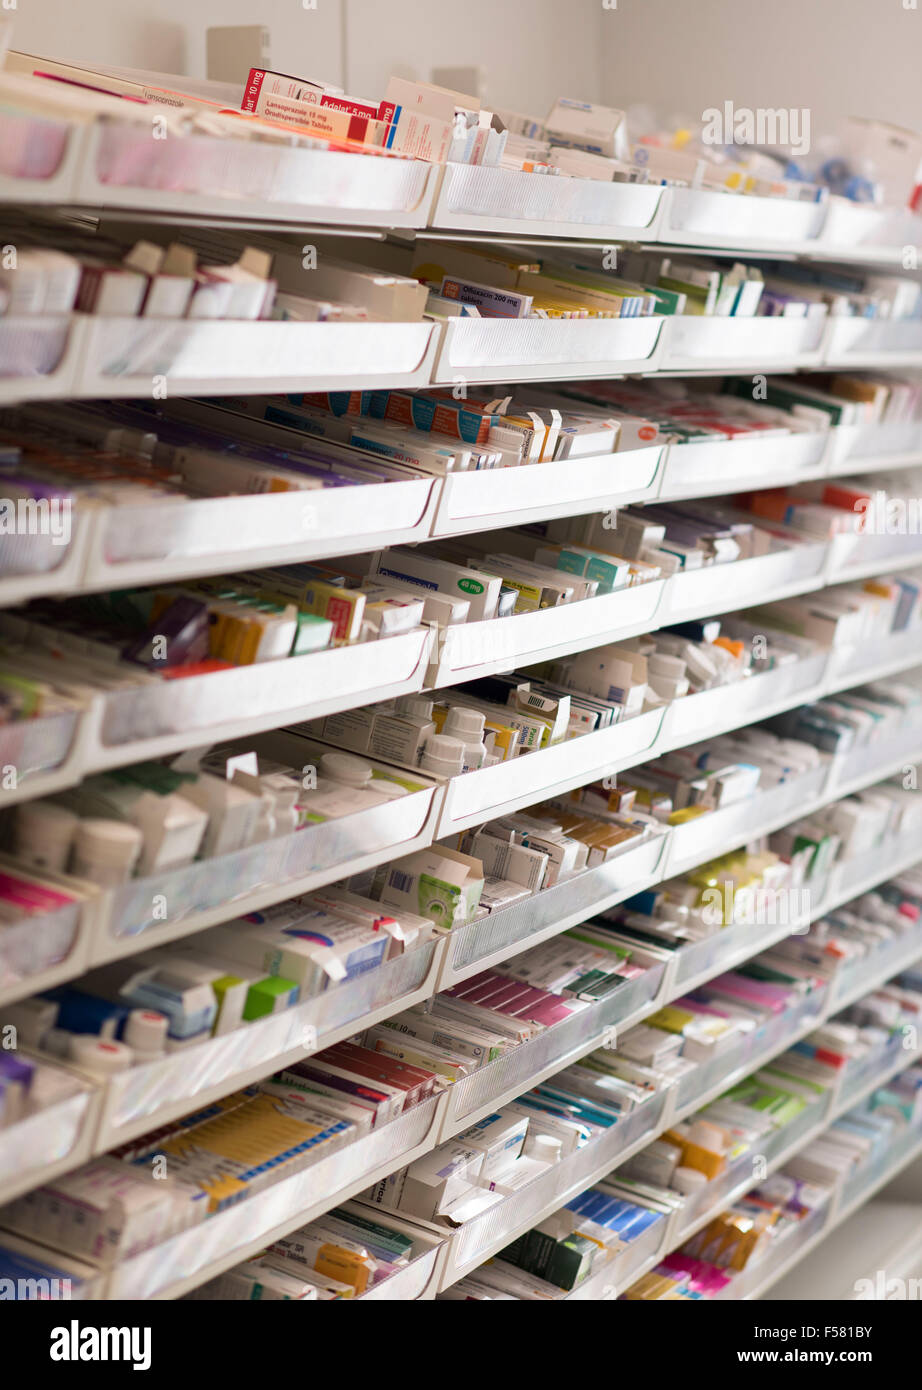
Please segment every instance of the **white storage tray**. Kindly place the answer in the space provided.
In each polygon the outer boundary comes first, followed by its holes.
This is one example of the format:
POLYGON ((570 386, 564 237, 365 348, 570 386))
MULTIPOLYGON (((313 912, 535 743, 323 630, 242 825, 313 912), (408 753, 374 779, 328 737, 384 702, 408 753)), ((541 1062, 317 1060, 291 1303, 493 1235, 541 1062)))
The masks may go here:
POLYGON ((444 324, 442 344, 432 381, 438 384, 508 381, 511 376, 518 381, 581 379, 655 370, 659 363, 659 348, 666 319, 657 316, 632 319, 593 319, 571 320, 531 318, 506 319, 488 318, 451 318, 444 324))
POLYGON ((674 827, 670 831, 663 877, 675 877, 712 858, 725 853, 773 831, 804 814, 804 809, 822 795, 829 772, 829 762, 825 760, 802 776, 789 780, 674 827))
POLYGON ((264 320, 165 320, 85 316, 82 366, 70 394, 94 398, 233 394, 270 390, 274 392, 392 387, 422 387, 430 381, 436 334, 432 323, 350 322, 313 323, 264 320))
POLYGON ((0 115, 0 202, 19 204, 62 204, 72 200, 84 148, 82 128, 65 120, 46 119, 10 111, 0 115), (37 143, 42 147, 42 163, 31 176, 16 174, 15 170, 34 157, 37 143))
POLYGON ((80 974, 88 968, 92 944, 99 930, 101 899, 90 899, 83 902, 77 901, 38 916, 30 916, 4 926, 0 941, 0 1005, 53 987, 80 974))
POLYGON ((583 237, 601 240, 650 240, 654 235, 664 188, 563 177, 543 176, 496 167, 447 164, 444 169, 430 219, 430 227, 540 237, 583 237))
POLYGON ((645 967, 644 974, 623 984, 604 999, 586 1007, 451 1085, 440 1142, 468 1127, 482 1117, 601 1045, 614 1045, 616 1034, 653 1010, 660 994, 664 976, 664 965, 659 959, 638 947, 631 958, 645 967))
POLYGON ((906 246, 919 247, 922 243, 922 222, 905 208, 860 204, 843 197, 831 196, 828 201, 826 216, 817 247, 820 253, 833 259, 839 257, 846 261, 857 258, 901 265, 906 246))
POLYGON ((831 543, 827 577, 829 583, 849 582, 883 572, 911 567, 922 563, 922 534, 883 534, 863 533, 856 535, 838 535, 831 543))
POLYGON ((537 1224, 608 1173, 613 1167, 652 1139, 661 1127, 665 1107, 666 1091, 652 1097, 601 1135, 552 1166, 519 1191, 509 1196, 458 1229, 451 1237, 441 1283, 442 1289, 454 1283, 491 1255, 500 1251, 525 1231, 537 1224))
POLYGON ((423 478, 294 492, 157 501, 101 509, 89 544, 80 588, 101 589, 165 583, 202 574, 221 574, 241 569, 312 560, 418 541, 428 537, 438 495, 437 479, 423 478))
POLYGON ((41 795, 56 784, 59 776, 65 784, 79 748, 82 714, 76 710, 68 710, 60 713, 15 721, 0 726, 0 767, 5 785, 0 790, 0 807, 24 798, 41 795), (15 768, 15 785, 6 770, 15 768))
POLYGON ((837 426, 830 430, 829 473, 832 477, 911 465, 922 462, 922 421, 912 420, 903 423, 837 426))
POLYGON ((771 554, 680 572, 669 580, 656 616, 659 625, 664 626, 727 612, 728 603, 732 602, 734 610, 781 599, 813 589, 822 584, 828 551, 826 544, 805 542, 771 554))
POLYGON ((431 786, 391 802, 335 820, 304 827, 294 833, 223 856, 196 861, 188 866, 131 882, 104 896, 101 925, 90 957, 93 964, 161 944, 310 891, 432 843, 443 789, 431 786))
POLYGON ((666 707, 662 733, 657 744, 657 752, 663 752, 711 737, 754 721, 767 719, 777 712, 817 698, 822 690, 822 679, 828 658, 824 652, 798 662, 721 687, 684 697, 666 707))
POLYGON ((438 989, 446 990, 463 980, 596 915, 660 879, 668 836, 656 833, 637 846, 608 861, 478 920, 450 929, 438 989))
POLYGON ((293 222, 303 228, 305 223, 407 227, 425 226, 436 170, 422 161, 405 160, 195 135, 155 141, 147 124, 98 121, 91 130, 77 193, 78 202, 97 207, 138 208, 153 214, 185 214, 217 221, 223 218, 293 222))
POLYGON ((106 1090, 96 1148, 100 1152, 168 1122, 328 1046, 428 997, 433 992, 444 942, 436 938, 383 965, 281 1012, 155 1061, 136 1066, 112 1078, 106 1090))
POLYGON ((570 459, 515 468, 449 474, 445 477, 432 534, 438 536, 525 525, 532 522, 605 510, 656 497, 665 446, 591 457, 570 459))
MULTIPOLYGON (((82 352, 82 326, 76 318, 67 316, 48 317, 36 316, 0 316, 0 406, 25 400, 63 398, 72 394, 82 352)), ((146 394, 151 386, 148 380, 146 394)))
POLYGON ((662 711, 655 710, 612 726, 494 766, 455 777, 448 782, 437 838, 443 838, 457 831, 535 803, 587 782, 641 762, 650 757, 662 722, 662 711))
MULTIPOLYGON (((440 1274, 449 1245, 449 1235, 442 1226, 417 1220, 408 1220, 389 1210, 386 1217, 386 1226, 412 1237, 414 1243, 407 1265, 359 1296, 362 1301, 402 1301, 433 1300, 440 1284, 440 1274)), ((374 1221, 379 1220, 382 1214, 377 1205, 360 1201, 352 1205, 356 1211, 374 1221)))
POLYGON ((777 437, 670 445, 668 449, 659 497, 664 500, 705 496, 711 494, 725 494, 763 486, 769 478, 773 486, 788 485, 823 476, 826 470, 824 460, 827 443, 827 432, 796 433, 786 438, 777 437))
POLYGON ((828 322, 822 361, 830 367, 889 368, 922 366, 922 320, 871 320, 859 317, 833 317, 828 322))
POLYGON ((661 579, 620 589, 597 597, 512 616, 449 626, 438 630, 427 685, 434 687, 448 686, 505 670, 513 670, 651 630, 666 588, 661 579))
POLYGON ((772 316, 760 317, 714 317, 692 316, 671 316, 660 366, 667 372, 720 371, 761 373, 766 370, 792 369, 820 363, 826 319, 798 319, 772 316))
POLYGON ((692 246, 791 251, 810 250, 823 225, 826 207, 822 204, 797 200, 738 194, 730 192, 671 188, 665 200, 658 238, 664 242, 692 246))
POLYGON ((90 708, 97 727, 87 742, 85 771, 125 764, 180 751, 200 743, 214 743, 421 689, 430 637, 429 629, 420 628, 391 637, 198 676, 158 681, 111 693, 90 708))
POLYGON ((88 1160, 92 1151, 92 1139, 98 1117, 99 1093, 96 1088, 74 1076, 73 1094, 15 1124, 0 1129, 0 1204, 6 1205, 23 1192, 49 1181, 60 1173, 88 1160))
POLYGON ((433 1146, 438 1119, 444 1106, 444 1093, 426 1101, 350 1145, 194 1227, 118 1265, 109 1276, 107 1295, 109 1299, 175 1298, 242 1261, 378 1180, 382 1176, 418 1157, 433 1146))

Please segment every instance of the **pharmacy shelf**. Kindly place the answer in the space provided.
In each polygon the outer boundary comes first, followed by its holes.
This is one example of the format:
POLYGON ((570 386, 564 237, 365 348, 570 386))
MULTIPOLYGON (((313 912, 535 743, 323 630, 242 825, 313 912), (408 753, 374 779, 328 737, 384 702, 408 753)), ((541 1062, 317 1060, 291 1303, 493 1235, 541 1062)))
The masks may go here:
POLYGON ((136 506, 76 505, 68 544, 58 543, 51 536, 7 537, 0 580, 0 606, 11 606, 41 595, 72 594, 135 585, 166 583, 198 575, 372 551, 384 547, 609 510, 640 502, 732 494, 761 486, 768 472, 775 486, 922 464, 922 422, 893 426, 839 427, 785 437, 654 447, 512 469, 477 471, 291 494, 152 500, 136 506))
MULTIPOLYGON (((439 1289, 447 1288, 476 1267, 615 1169, 689 1113, 700 1107, 696 1099, 678 1109, 673 1085, 647 1099, 624 1119, 568 1156, 516 1193, 464 1225, 452 1235, 439 1289)), ((800 1007, 773 1030, 774 1053, 767 1045, 756 1051, 764 1061, 786 1046, 788 1037, 792 1039, 815 1026, 817 1011, 816 1001, 810 1001, 810 1010, 800 1007)), ((743 1076, 762 1063, 740 1062, 743 1076)), ((728 1071, 723 1090, 734 1084, 728 1071)))
POLYGON ((265 392, 425 386, 431 382, 440 332, 433 323, 349 322, 321 323, 220 319, 208 320, 125 318, 76 314, 64 319, 0 318, 0 404, 34 399, 208 396, 265 392))
MULTIPOLYGON (((355 874, 427 845, 451 833, 652 758, 667 747, 661 739, 662 711, 652 713, 510 763, 423 788, 382 809, 362 812, 215 860, 205 860, 101 894, 78 910, 67 907, 38 923, 31 917, 20 929, 8 927, 0 982, 0 1004, 77 977, 90 967, 134 952, 141 945, 165 943, 333 882, 348 870, 355 874)), ((922 758, 922 730, 909 721, 890 736, 827 760, 804 777, 667 831, 630 849, 608 863, 505 910, 451 931, 439 988, 444 988, 547 938, 651 885, 779 828, 791 820, 896 773, 922 758)), ((830 654, 831 678, 814 687, 820 695, 916 664, 918 654, 909 633, 891 640, 899 655, 872 646, 869 661, 852 660, 842 667, 835 651, 830 654)), ((323 743, 281 731, 262 741, 271 756, 296 765, 325 751, 323 743)), ((766 692, 776 689, 774 701, 755 711, 762 718, 779 705, 776 673, 767 673, 766 692)), ((721 708, 712 725, 722 731, 736 715, 721 708)), ((798 693, 787 690, 785 709, 799 702, 798 693)))
MULTIPOLYGON (((768 476, 774 486, 789 486, 827 476, 831 442, 835 430, 797 433, 788 436, 672 445, 668 447, 657 500, 673 500, 734 493, 763 487, 768 476)), ((839 448, 845 456, 846 446, 843 440, 839 448)))
POLYGON ((5 1204, 23 1193, 87 1161, 92 1153, 93 1136, 98 1124, 101 1093, 98 1087, 74 1073, 72 1077, 73 1093, 16 1124, 0 1128, 0 1199, 5 1204))
POLYGON ((819 366, 823 360, 826 320, 819 318, 674 316, 669 318, 663 353, 658 366, 669 372, 717 372, 725 369, 736 372, 749 371, 755 373, 783 371, 819 366))
POLYGON ((517 468, 450 474, 443 480, 440 501, 431 534, 435 537, 526 525, 532 522, 609 510, 635 502, 655 501, 659 495, 667 449, 666 445, 618 453, 527 465, 524 472, 517 468))
POLYGON ((453 318, 445 321, 304 323, 269 320, 160 320, 75 314, 59 319, 0 317, 0 405, 36 399, 213 396, 285 391, 402 388, 479 383, 580 380, 628 375, 754 373, 839 368, 903 369, 922 366, 922 322, 915 320, 817 319, 656 316, 632 319, 539 319, 453 318))
MULTIPOLYGON (((757 1141, 758 1157, 763 1160, 762 1175, 767 1176, 781 1167, 814 1140, 837 1119, 919 1059, 919 1051, 908 1052, 898 1044, 888 1049, 883 1065, 878 1057, 874 1067, 859 1067, 857 1083, 850 1078, 851 1068, 846 1069, 817 1101, 807 1106, 793 1122, 776 1131, 765 1141, 757 1141)), ((754 1185, 753 1152, 749 1150, 684 1206, 670 1234, 669 1249, 673 1249, 687 1241, 713 1219, 740 1199, 754 1185)), ((666 1251, 657 1254, 657 1262, 666 1251)))
POLYGON ((665 243, 707 249, 754 251, 778 251, 788 254, 809 254, 814 250, 823 227, 826 211, 824 203, 684 188, 670 188, 666 197, 659 227, 659 239, 665 243))
MULTIPOLYGON (((570 1300, 614 1299, 753 1186, 752 1153, 746 1153, 717 1182, 710 1184, 668 1219, 660 1241, 640 1259, 632 1259, 627 1275, 618 1268, 618 1259, 606 1262, 566 1296, 570 1300)), ((862 1073, 859 1083, 854 1085, 847 1074, 837 1079, 820 1103, 809 1106, 792 1126, 783 1127, 759 1148, 759 1157, 765 1161, 763 1176, 781 1167, 839 1117, 918 1058, 918 1052, 910 1055, 901 1049, 896 1057, 890 1049, 885 1063, 870 1074, 862 1073)), ((771 1061, 845 1006, 830 997, 822 1011, 796 1019, 780 1044, 759 1050, 740 1068, 736 1068, 724 1080, 690 1103, 680 1104, 660 1132, 666 1130, 771 1061)), ((865 981, 857 996, 871 992, 899 971, 875 969, 873 981, 865 981)), ((734 1288, 725 1295, 732 1298, 755 1296, 743 1293, 734 1280, 734 1288)), ((916 938, 914 960, 922 953, 922 942, 916 938)), ((598 1181, 605 1173, 600 1173, 591 1181, 598 1181)), ((551 1213, 542 1212, 540 1220, 551 1213)))
POLYGON ((619 375, 654 372, 658 368, 668 320, 658 316, 631 319, 453 318, 444 322, 440 349, 433 376, 433 384, 479 383, 515 380, 519 382, 570 379, 608 378, 619 375))
MULTIPOLYGON (((615 1047, 618 1035, 703 982, 770 948, 773 944, 890 877, 897 876, 921 858, 918 842, 910 837, 882 851, 880 847, 835 870, 817 893, 807 894, 807 908, 800 920, 782 911, 756 934, 751 923, 743 921, 720 932, 712 941, 681 949, 673 954, 638 949, 632 958, 645 967, 644 975, 626 983, 601 1002, 592 1005, 451 1086, 440 1142, 454 1135, 483 1116, 599 1046, 615 1047), (709 955, 697 950, 703 945, 709 946, 709 955), (687 950, 693 963, 682 962, 687 950)), ((822 1008, 817 1002, 809 1027, 837 1012, 876 984, 868 983, 868 967, 865 961, 861 969, 832 978, 822 1008)), ((898 973, 922 954, 922 941, 915 935, 892 941, 876 955, 873 972, 878 982, 898 973)), ((704 1103, 696 1093, 694 1104, 704 1103)))
POLYGON ((428 846, 434 839, 444 789, 430 786, 397 799, 337 820, 305 826, 293 833, 219 857, 195 861, 185 867, 130 882, 102 895, 87 964, 92 966, 197 933, 213 925, 269 907, 428 846))
POLYGON ((99 1127, 94 1138, 94 1152, 101 1153, 181 1117, 339 1041, 429 997, 434 991, 444 942, 436 936, 371 971, 335 986, 286 1010, 131 1069, 110 1079, 103 1098, 99 1127))
POLYGON ((591 238, 604 242, 646 241, 655 236, 666 189, 661 187, 558 177, 537 177, 529 173, 495 167, 448 164, 442 170, 428 224, 434 229, 512 237, 591 238))
POLYGON ((725 1291, 722 1297, 750 1301, 761 1299, 830 1234, 847 1221, 905 1168, 922 1154, 922 1122, 917 1121, 906 1128, 882 1158, 863 1167, 850 1181, 833 1192, 831 1200, 822 1210, 823 1219, 812 1223, 778 1251, 775 1259, 768 1256, 750 1271, 744 1271, 725 1291))
MULTIPOLYGON (((636 1151, 776 1057, 819 1025, 917 960, 922 953, 922 932, 894 942, 863 964, 862 979, 832 975, 824 988, 809 993, 799 1004, 763 1024, 731 1050, 698 1068, 662 1094, 664 1104, 657 1115, 644 1104, 635 1115, 655 1117, 650 1125, 636 1119, 636 1129, 615 1128, 567 1158, 516 1194, 461 1228, 452 1239, 441 1286, 445 1288, 632 1156, 636 1151)), ((788 921, 761 933, 756 944, 750 923, 727 928, 714 937, 710 964, 698 978, 693 965, 676 968, 686 952, 695 955, 696 946, 682 948, 671 962, 658 996, 643 1017, 690 992, 702 982, 763 951, 799 927, 788 921)), ((753 1184, 749 1162, 736 1168, 702 1214, 700 1204, 672 1223, 642 1268, 631 1267, 630 1283, 753 1184)), ((776 1167, 829 1123, 831 1099, 794 1128, 779 1131, 773 1152, 762 1153, 776 1167)), ((888 1069, 856 1086, 848 1085, 830 1093, 841 1099, 840 1114, 909 1062, 904 1055, 888 1060, 888 1069)), ((802 927, 854 895, 834 879, 805 916, 802 927)), ((888 867, 881 873, 878 849, 875 883, 900 872, 920 855, 919 844, 903 845, 888 859, 888 867)), ((571 1296, 598 1297, 596 1286, 609 1286, 615 1276, 607 1264, 571 1296)), ((638 1019, 610 1029, 601 1046, 617 1047, 617 1034, 638 1019)), ((570 1065, 577 1057, 567 1056, 554 1070, 570 1065)), ((531 1079, 534 1086, 549 1072, 531 1079)), ((444 1129, 454 1132, 449 1118, 444 1129)), ((619 1278, 619 1293, 626 1284, 619 1278)))
POLYGON ((616 1036, 660 1007, 667 964, 666 954, 650 948, 638 948, 632 954, 632 962, 643 967, 643 974, 622 984, 604 998, 585 1007, 451 1085, 439 1142, 443 1142, 551 1075, 558 1072, 599 1046, 614 1046, 616 1036))
MULTIPOLYGON (((369 1186, 396 1168, 415 1160, 432 1147, 432 1135, 445 1101, 444 1093, 426 1101, 343 1149, 339 1150, 194 1227, 117 1265, 108 1275, 105 1295, 109 1300, 173 1299, 250 1257, 369 1186)), ((420 1293, 432 1276, 445 1234, 425 1236, 421 1230, 418 1237, 430 1246, 431 1260, 414 1274, 413 1287, 419 1287, 419 1274, 425 1274, 420 1293)), ((401 1297, 398 1285, 391 1296, 401 1297)))
POLYGON ((593 917, 638 892, 662 880, 672 831, 652 834, 618 856, 482 918, 449 930, 447 947, 438 984, 439 991, 449 990, 464 980, 593 917))
MULTIPOLYGON (((152 221, 204 220, 210 223, 292 224, 299 231, 307 224, 397 228, 425 226, 439 170, 423 162, 301 148, 281 142, 263 143, 195 135, 156 140, 148 121, 111 121, 100 119, 81 126, 41 121, 50 163, 43 177, 0 176, 0 202, 141 211, 152 221)), ((31 120, 6 113, 0 119, 0 140, 12 149, 31 120)))
MULTIPOLYGON (((92 1127, 91 1153, 98 1153, 187 1113, 191 1102, 199 1109, 232 1090, 240 1088, 341 1037, 350 1036, 433 993, 440 968, 437 960, 425 967, 425 947, 421 948, 294 1010, 114 1078, 98 1100, 92 1127), (277 1047, 281 1033, 297 1044, 259 1061, 253 1059, 268 1046, 277 1047), (426 983, 396 998, 394 994, 418 981, 422 964, 426 983), (366 1010, 361 1017, 341 1021, 356 1008, 366 1010), (390 995, 390 1001, 368 1011, 369 1004, 390 995)), ((607 1000, 576 1015, 442 1093, 439 1110, 418 1149, 350 1185, 348 1192, 338 1187, 285 1228, 290 1230, 430 1148, 598 1046, 616 1046, 618 1033, 687 991, 687 971, 676 971, 672 960, 663 968, 655 953, 637 953, 650 968, 607 1000)), ((922 945, 915 937, 875 956, 873 980, 848 978, 846 987, 826 990, 825 1007, 818 1013, 819 993, 757 1031, 734 1053, 699 1071, 694 1086, 684 1082, 669 1092, 660 1132, 790 1045, 814 1026, 919 957, 922 945)), ((719 936, 724 949, 711 958, 711 975, 766 948, 793 928, 787 923, 762 933, 756 943, 748 923, 725 929, 719 936)), ((878 852, 875 882, 899 872, 909 854, 905 847, 883 866, 878 852)), ((219 1272, 214 1265, 193 1277, 187 1270, 169 1297, 219 1272)), ((16 1188, 24 1191, 53 1174, 22 1172, 16 1188)), ((815 919, 848 894, 841 887, 809 915, 815 919)), ((221 1269, 247 1257, 236 1244, 222 1256, 221 1269)), ((82 1150, 56 1164, 55 1173, 72 1167, 88 1156, 82 1150)), ((655 1136, 644 1127, 633 1136, 631 1153, 655 1136)), ((504 1225, 493 1248, 512 1240, 504 1225)), ((569 1199, 547 1197, 549 1211, 569 1199)), ((591 1185, 608 1167, 581 1184, 591 1185)), ((918 846, 912 846, 911 858, 918 859, 918 846)), ((263 1236, 262 1245, 281 1232, 263 1236)))
MULTIPOLYGON (((875 1301, 885 1300, 892 1281, 919 1278, 919 1253, 922 1248, 922 1212, 917 1202, 889 1200, 886 1194, 881 1198, 872 1199, 827 1233, 821 1243, 792 1266, 789 1275, 775 1282, 764 1296, 769 1301, 809 1301, 814 1300, 861 1301, 860 1287, 871 1284, 875 1301)), ((895 1284, 897 1295, 906 1290, 895 1284)))
MULTIPOLYGON (((199 575, 214 574, 363 552, 428 539, 440 495, 439 480, 422 477, 347 487, 212 498, 151 500, 137 505, 99 507, 85 549, 81 581, 62 592, 106 590, 130 586, 160 584, 199 575)), ((0 602, 5 601, 7 581, 0 581, 0 602)), ((18 595, 8 602, 23 601, 18 595)))
POLYGON ((458 624, 440 629, 425 684, 433 689, 550 660, 649 631, 657 624, 657 617, 668 581, 655 580, 571 603, 501 618, 458 624))
MULTIPOLYGON (((497 167, 456 164, 435 167, 424 162, 195 135, 157 141, 147 122, 98 120, 81 125, 41 121, 46 166, 32 177, 0 176, 0 202, 132 211, 156 220, 273 226, 387 229, 452 232, 494 240, 630 242, 743 255, 794 256, 859 263, 902 265, 905 247, 922 245, 921 221, 904 209, 863 206, 835 196, 820 202, 531 174, 497 167)), ((7 113, 0 122, 3 144, 17 149, 35 118, 7 113)))
POLYGON ((622 771, 654 756, 663 717, 662 710, 652 710, 612 726, 497 765, 463 774, 448 781, 437 833, 439 839, 557 795, 593 780, 622 771))
POLYGON ((619 589, 604 595, 509 617, 455 625, 437 630, 425 683, 432 690, 553 660, 674 624, 747 609, 823 588, 922 563, 922 536, 861 535, 837 537, 827 543, 794 540, 790 546, 771 554, 681 572, 668 578, 619 589))
MULTIPOLYGON (((160 945, 328 884, 348 872, 359 873, 458 831, 649 759, 664 750, 657 737, 662 713, 655 711, 608 730, 415 792, 386 807, 362 812, 214 860, 204 860, 97 895, 80 909, 70 907, 7 929, 0 989, 0 1005, 77 977, 91 966, 134 953, 140 946, 160 945)), ((450 930, 438 986, 442 990, 616 904, 642 889, 679 874, 896 773, 922 759, 922 728, 909 721, 886 738, 828 759, 802 777, 642 841, 608 862, 485 918, 450 930)), ((325 745, 281 731, 266 744, 270 754, 292 762, 319 756, 325 745)), ((700 943, 681 959, 705 956, 696 966, 704 979, 712 972, 711 945, 700 943)), ((835 689, 862 681, 859 665, 835 689)), ((899 668, 914 664, 918 653, 908 646, 899 668)), ((870 668, 875 675, 896 663, 870 668)))

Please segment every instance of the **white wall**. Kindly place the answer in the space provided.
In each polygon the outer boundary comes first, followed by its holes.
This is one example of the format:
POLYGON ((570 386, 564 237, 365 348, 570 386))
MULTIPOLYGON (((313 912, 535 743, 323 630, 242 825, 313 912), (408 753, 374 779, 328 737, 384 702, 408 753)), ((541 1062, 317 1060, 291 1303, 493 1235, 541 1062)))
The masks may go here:
POLYGON ((665 117, 677 114, 696 121, 704 109, 728 101, 751 107, 809 107, 814 138, 843 114, 861 113, 913 127, 922 125, 918 67, 922 44, 922 0, 463 0, 310 0, 315 10, 299 0, 135 0, 18 0, 14 44, 44 55, 204 76, 204 30, 208 25, 260 22, 270 27, 273 63, 283 70, 327 75, 359 95, 379 96, 391 71, 427 80, 433 66, 479 64, 486 68, 486 97, 497 105, 541 115, 557 95, 582 96, 624 106, 651 100, 665 117))
POLYGON ((485 70, 487 96, 497 104, 542 116, 557 95, 598 97, 601 75, 598 35, 600 0, 436 0, 315 0, 316 9, 305 9, 301 0, 115 0, 18 0, 13 46, 43 56, 205 76, 204 31, 211 24, 264 23, 270 30, 272 63, 282 71, 324 76, 343 83, 354 95, 380 97, 392 72, 428 81, 433 66, 481 65, 485 70))
POLYGON ((601 0, 447 0, 348 0, 348 83, 358 94, 379 95, 391 73, 427 81, 433 66, 478 65, 484 67, 486 102, 543 117, 558 95, 598 99, 601 77, 598 26, 601 0))
POLYGON ((208 26, 263 23, 270 28, 273 60, 281 70, 297 74, 316 74, 338 82, 342 64, 341 0, 316 0, 316 9, 305 9, 300 0, 177 0, 18 0, 12 46, 41 56, 138 68, 159 72, 205 76, 205 31, 208 26))
POLYGON ((696 122, 707 107, 721 107, 726 100, 752 108, 809 108, 814 140, 844 115, 863 115, 914 128, 922 127, 919 62, 922 51, 922 9, 904 9, 904 0, 617 0, 617 9, 602 11, 603 100, 618 106, 650 100, 665 118, 676 113, 696 122))

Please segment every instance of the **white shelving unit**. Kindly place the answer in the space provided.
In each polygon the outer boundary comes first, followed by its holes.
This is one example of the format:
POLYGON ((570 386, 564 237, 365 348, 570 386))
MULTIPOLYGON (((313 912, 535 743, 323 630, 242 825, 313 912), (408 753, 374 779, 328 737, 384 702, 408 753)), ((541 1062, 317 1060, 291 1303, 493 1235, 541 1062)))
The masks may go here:
MULTIPOLYGON (((192 137, 183 140, 182 172, 159 158, 145 121, 58 127, 59 162, 47 179, 0 178, 0 204, 75 208, 229 228, 336 229, 548 245, 560 240, 896 265, 903 246, 921 244, 920 220, 893 210, 549 177, 192 137)), ((0 318, 0 405, 31 400, 201 395, 605 378, 619 375, 922 367, 922 323, 897 321, 679 318, 320 324, 122 319, 74 315, 52 319, 0 318)), ((0 605, 346 554, 670 499, 699 497, 922 464, 922 424, 841 429, 703 446, 663 446, 557 464, 288 495, 159 501, 139 508, 80 507, 69 545, 4 559, 0 605)), ((922 562, 921 539, 864 536, 808 545, 533 614, 439 631, 422 628, 392 639, 101 696, 82 713, 2 728, 0 758, 23 772, 0 806, 71 785, 93 772, 275 728, 388 698, 533 665, 678 622, 725 613, 922 562)), ((315 827, 247 851, 101 893, 20 933, 0 986, 0 1005, 77 977, 89 967, 182 937, 367 869, 515 809, 851 685, 910 671, 920 660, 916 631, 853 649, 840 649, 684 700, 522 759, 444 781, 420 778, 421 789, 386 808, 315 827), (159 897, 171 903, 165 921, 150 912, 159 897)), ((910 726, 725 811, 651 835, 620 857, 481 921, 434 936, 385 965, 287 1011, 97 1084, 75 1074, 72 1096, 0 1135, 0 1192, 4 1201, 506 960, 631 895, 769 832, 922 757, 922 727, 910 726)), ((644 974, 338 1153, 100 1275, 107 1298, 176 1298, 410 1161, 688 991, 783 939, 791 922, 757 929, 738 926, 676 952, 637 950, 644 974)), ((791 1010, 457 1232, 411 1223, 415 1254, 406 1268, 365 1297, 405 1301, 431 1298, 653 1139, 878 983, 922 957, 922 936, 914 934, 882 948, 861 970, 845 969, 791 1010)), ((611 1298, 745 1188, 745 1168, 734 1166, 704 1197, 574 1291, 573 1298, 611 1298)), ((913 1131, 879 1172, 861 1176, 777 1263, 738 1285, 739 1297, 758 1297, 922 1147, 913 1131)), ((919 861, 922 849, 904 840, 837 866, 812 895, 810 921, 919 861)), ((777 1135, 767 1156, 773 1168, 898 1067, 852 1081, 777 1135)))
POLYGON ((919 1280, 922 1275, 922 1208, 918 1202, 891 1200, 885 1191, 860 1208, 833 1230, 762 1295, 768 1301, 786 1301, 807 1302, 818 1299, 862 1301, 867 1298, 878 1300, 902 1294, 898 1280, 908 1289, 910 1280, 919 1280))

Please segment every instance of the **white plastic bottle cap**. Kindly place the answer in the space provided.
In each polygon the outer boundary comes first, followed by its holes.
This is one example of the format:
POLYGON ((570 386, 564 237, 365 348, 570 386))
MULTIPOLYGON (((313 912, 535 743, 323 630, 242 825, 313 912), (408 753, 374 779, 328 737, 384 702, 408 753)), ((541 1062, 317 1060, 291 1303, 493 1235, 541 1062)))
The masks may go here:
POLYGON ((398 699, 396 706, 397 714, 404 717, 415 717, 431 722, 433 711, 433 701, 420 697, 405 696, 398 699))
POLYGON ((358 787, 365 787, 371 782, 373 769, 371 765, 363 760, 346 753, 324 753, 320 759, 320 770, 321 774, 343 784, 358 787))
POLYGON ((432 735, 425 743, 420 765, 420 769, 444 776, 453 776, 461 773, 463 769, 465 746, 461 740, 443 735, 432 735))
POLYGON ((678 1167, 673 1172, 670 1185, 677 1191, 687 1195, 700 1190, 709 1181, 703 1172, 689 1167, 678 1167))
POLYGON ((65 870, 73 839, 79 823, 79 817, 73 812, 50 801, 39 800, 20 804, 15 812, 15 845, 17 855, 32 866, 59 872, 65 870))
POLYGON ((374 776, 371 781, 370 790, 391 800, 398 799, 409 794, 409 789, 391 778, 374 776))
POLYGON ((561 1139, 549 1135, 538 1134, 529 1137, 526 1147, 526 1156, 546 1163, 556 1163, 560 1161, 562 1150, 562 1143, 561 1139))
POLYGON ((74 840, 72 869, 74 873, 104 887, 118 886, 131 877, 143 847, 143 834, 137 826, 116 820, 90 818, 80 822, 74 840))
POLYGON ((123 1036, 126 1044, 136 1052, 148 1054, 164 1053, 168 1028, 168 1018, 158 1011, 137 1009, 131 1011, 125 1025, 123 1036))
POLYGON ((482 739, 484 730, 485 716, 478 710, 461 706, 453 706, 449 711, 443 726, 443 732, 447 735, 459 738, 466 743, 476 742, 482 739))
POLYGON ((95 1035, 79 1034, 72 1036, 70 1047, 70 1057, 77 1065, 100 1075, 109 1075, 126 1070, 131 1066, 134 1059, 131 1048, 120 1042, 102 1039, 95 1035))

